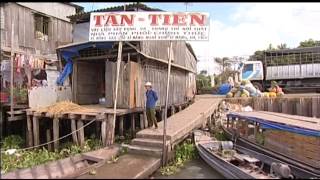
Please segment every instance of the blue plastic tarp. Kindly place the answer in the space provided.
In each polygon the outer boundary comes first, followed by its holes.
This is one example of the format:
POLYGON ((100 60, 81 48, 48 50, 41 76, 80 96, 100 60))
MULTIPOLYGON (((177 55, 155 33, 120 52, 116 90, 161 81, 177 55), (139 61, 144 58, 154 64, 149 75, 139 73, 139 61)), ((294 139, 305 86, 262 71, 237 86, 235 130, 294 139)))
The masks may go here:
POLYGON ((222 95, 226 95, 231 89, 232 88, 230 84, 226 83, 224 84, 222 84, 219 88, 218 94, 222 95))
POLYGON ((88 43, 76 45, 59 49, 60 52, 63 59, 67 62, 62 72, 59 76, 56 82, 59 85, 63 85, 63 83, 68 76, 72 73, 73 66, 73 62, 71 58, 80 56, 79 53, 80 50, 93 47, 94 48, 104 49, 108 49, 112 48, 113 42, 86 42, 88 43))
POLYGON ((273 129, 286 131, 290 132, 304 135, 309 136, 313 136, 320 137, 320 131, 313 130, 304 128, 291 126, 277 123, 264 120, 264 119, 254 117, 246 116, 241 116, 240 114, 234 113, 231 113, 227 114, 227 117, 230 118, 228 117, 233 118, 231 117, 245 119, 249 121, 261 123, 261 128, 266 129, 273 129))

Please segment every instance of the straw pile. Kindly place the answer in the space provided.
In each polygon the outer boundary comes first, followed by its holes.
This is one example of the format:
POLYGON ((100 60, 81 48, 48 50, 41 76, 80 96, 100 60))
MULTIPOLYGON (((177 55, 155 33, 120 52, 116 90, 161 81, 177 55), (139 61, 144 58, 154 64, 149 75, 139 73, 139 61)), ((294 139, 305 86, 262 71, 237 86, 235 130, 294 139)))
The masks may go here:
POLYGON ((84 111, 88 111, 91 109, 85 108, 77 104, 73 103, 70 101, 62 101, 60 102, 59 102, 47 107, 44 107, 37 109, 37 112, 46 112, 54 115, 55 116, 61 114, 65 112, 74 111, 80 111, 78 110, 84 111))

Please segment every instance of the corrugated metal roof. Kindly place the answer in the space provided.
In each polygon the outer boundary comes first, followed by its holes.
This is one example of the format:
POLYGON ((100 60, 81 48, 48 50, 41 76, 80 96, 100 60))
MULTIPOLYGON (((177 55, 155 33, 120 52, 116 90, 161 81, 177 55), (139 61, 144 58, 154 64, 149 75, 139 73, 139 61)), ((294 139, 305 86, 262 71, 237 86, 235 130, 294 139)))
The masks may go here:
POLYGON ((134 4, 130 4, 119 6, 110 7, 96 10, 87 12, 81 12, 74 15, 68 16, 68 19, 69 17, 71 21, 76 22, 86 22, 90 20, 90 13, 95 12, 107 12, 120 11, 124 11, 124 7, 126 7, 126 11, 136 11, 137 8, 144 11, 163 11, 163 10, 155 8, 153 8, 149 7, 144 4, 140 3, 132 3, 134 4))

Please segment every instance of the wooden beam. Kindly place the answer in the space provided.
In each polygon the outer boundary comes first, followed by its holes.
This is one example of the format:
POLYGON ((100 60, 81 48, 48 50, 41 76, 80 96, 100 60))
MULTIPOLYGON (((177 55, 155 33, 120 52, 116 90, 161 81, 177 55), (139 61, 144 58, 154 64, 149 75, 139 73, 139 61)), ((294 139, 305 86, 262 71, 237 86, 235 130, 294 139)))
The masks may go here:
POLYGON ((164 120, 166 115, 166 111, 165 113, 166 109, 165 111, 164 107, 161 111, 161 120, 164 120))
POLYGON ((121 138, 125 137, 124 136, 124 116, 120 116, 119 119, 119 133, 121 138))
POLYGON ((106 133, 107 129, 107 119, 104 119, 101 124, 101 133, 103 146, 107 146, 106 145, 107 140, 106 142, 107 139, 107 131, 106 133))
POLYGON ((32 147, 33 145, 33 140, 32 125, 31 117, 29 114, 27 117, 27 137, 28 141, 27 139, 28 143, 27 142, 28 146, 28 147, 32 147))
POLYGON ((143 111, 143 116, 145 128, 148 128, 149 126, 146 113, 146 110, 143 111))
MULTIPOLYGON (((168 60, 159 59, 159 58, 152 57, 142 52, 136 47, 130 43, 128 42, 124 42, 133 48, 139 53, 149 59, 155 60, 160 62, 163 63, 168 64, 168 60)), ((188 71, 194 73, 196 73, 196 71, 194 71, 183 66, 173 63, 171 63, 173 67, 174 67, 188 71)))
POLYGON ((114 142, 114 121, 116 117, 116 115, 114 114, 108 114, 107 119, 107 130, 106 134, 107 132, 106 145, 108 146, 112 145, 114 142))
POLYGON ((131 116, 131 129, 132 137, 134 137, 135 133, 135 114, 133 113, 129 116, 131 116))
POLYGON ((162 166, 165 166, 167 163, 167 149, 166 140, 167 136, 166 131, 167 125, 166 120, 167 122, 167 111, 168 107, 169 89, 170 82, 171 66, 172 62, 171 61, 173 57, 172 58, 173 53, 172 46, 172 41, 170 41, 170 45, 168 49, 168 56, 169 54, 168 65, 167 78, 166 91, 165 108, 165 114, 163 130, 163 139, 162 156, 162 166))
POLYGON ((33 116, 33 133, 34 143, 35 147, 37 144, 38 146, 40 142, 39 135, 39 120, 37 116, 33 116))
POLYGON ((13 111, 13 107, 14 93, 13 95, 14 81, 14 53, 13 51, 15 47, 14 44, 14 24, 12 21, 11 28, 12 28, 11 35, 11 60, 10 77, 10 106, 11 118, 15 117, 14 116, 13 111))
POLYGON ((77 120, 77 129, 79 129, 81 130, 78 131, 78 140, 81 147, 83 147, 84 143, 84 128, 81 127, 83 127, 83 121, 81 120, 77 120), (81 129, 79 128, 81 128, 83 129, 81 129))
POLYGON ((143 114, 139 114, 140 128, 141 130, 144 129, 144 123, 143 114))
POLYGON ((59 147, 59 140, 56 139, 59 139, 59 118, 55 117, 53 120, 53 136, 54 144, 54 148, 56 151, 59 147))
MULTIPOLYGON (((51 141, 51 133, 50 129, 47 129, 46 132, 46 136, 47 140, 46 138, 47 142, 49 142, 51 141)), ((52 144, 50 144, 52 143, 48 144, 48 150, 51 151, 52 151, 52 144)))
POLYGON ((117 68, 116 80, 115 89, 115 97, 114 101, 113 116, 113 120, 111 124, 111 131, 112 131, 110 136, 107 141, 107 144, 108 146, 113 144, 114 141, 115 129, 116 114, 117 104, 118 92, 119 80, 120 70, 122 58, 122 48, 123 44, 121 40, 119 43, 118 51, 117 68))
POLYGON ((76 120, 75 119, 71 119, 71 131, 74 132, 76 133, 74 133, 72 134, 72 138, 74 143, 78 145, 79 145, 78 139, 77 136, 77 132, 74 131, 76 131, 77 127, 76 129, 76 120))
MULTIPOLYGON (((117 55, 101 55, 103 56, 98 56, 86 57, 82 57, 74 58, 74 59, 79 61, 86 60, 103 60, 105 61, 107 59, 117 58, 117 55)), ((131 57, 132 56, 138 55, 138 53, 130 53, 131 57)), ((124 54, 123 57, 127 57, 128 55, 129 54, 124 54)))

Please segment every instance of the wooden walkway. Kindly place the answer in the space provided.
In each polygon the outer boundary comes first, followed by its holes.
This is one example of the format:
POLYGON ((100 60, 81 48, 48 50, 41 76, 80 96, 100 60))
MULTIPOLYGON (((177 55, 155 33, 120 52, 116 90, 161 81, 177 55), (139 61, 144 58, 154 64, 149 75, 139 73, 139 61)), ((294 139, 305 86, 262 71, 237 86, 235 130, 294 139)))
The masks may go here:
MULTIPOLYGON (((198 98, 195 103, 191 105, 182 111, 169 117, 167 120, 167 136, 170 141, 173 145, 177 139, 178 140, 187 134, 194 129, 200 127, 207 122, 208 118, 211 116, 218 105, 221 99, 217 98, 198 98)), ((151 128, 145 129, 137 133, 137 137, 147 137, 154 136, 163 137, 163 125, 164 127, 163 121, 158 123, 158 129, 151 128)))
POLYGON ((239 112, 235 113, 238 114, 241 116, 248 117, 259 118, 263 117, 263 120, 277 123, 284 124, 290 126, 302 128, 319 131, 320 133, 320 119, 318 118, 305 117, 301 116, 291 115, 279 113, 263 111, 256 111, 252 112, 239 112))
MULTIPOLYGON (((117 162, 112 164, 106 164, 97 170, 97 173, 94 177, 87 174, 79 177, 79 179, 85 179, 90 178, 99 179, 104 178, 102 179, 135 178, 148 178, 148 176, 157 170, 161 165, 162 146, 163 144, 162 140, 163 136, 163 121, 158 123, 158 129, 152 128, 145 129, 138 132, 135 139, 133 139, 130 145, 123 144, 122 147, 127 147, 129 153, 123 156, 120 156, 117 162)), ((169 155, 172 148, 181 141, 194 130, 204 125, 209 121, 210 121, 214 112, 217 108, 222 98, 207 98, 203 96, 198 96, 193 104, 179 112, 167 118, 167 135, 168 139, 167 144, 169 155)))

